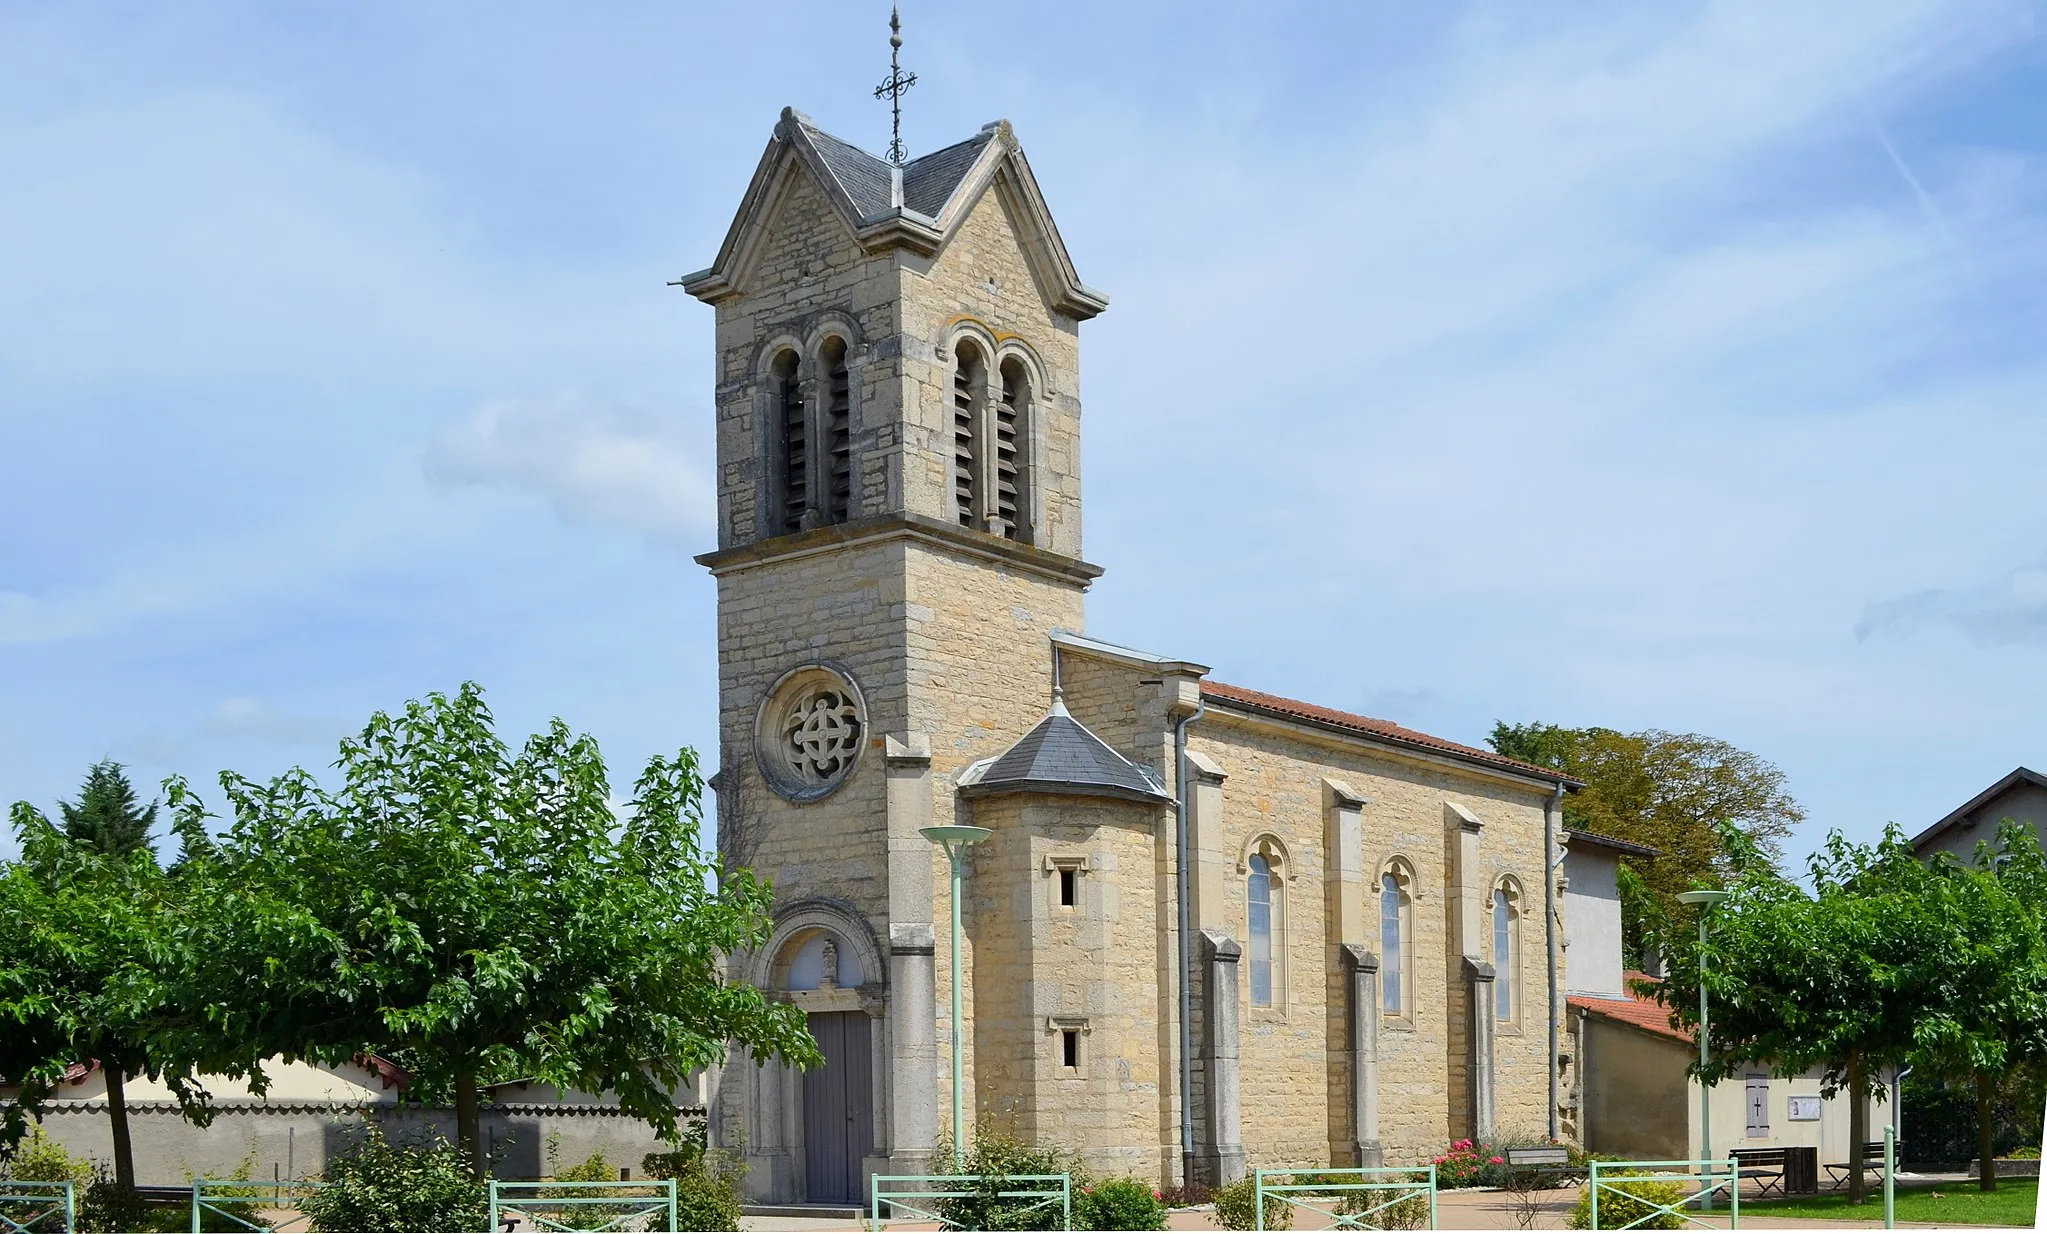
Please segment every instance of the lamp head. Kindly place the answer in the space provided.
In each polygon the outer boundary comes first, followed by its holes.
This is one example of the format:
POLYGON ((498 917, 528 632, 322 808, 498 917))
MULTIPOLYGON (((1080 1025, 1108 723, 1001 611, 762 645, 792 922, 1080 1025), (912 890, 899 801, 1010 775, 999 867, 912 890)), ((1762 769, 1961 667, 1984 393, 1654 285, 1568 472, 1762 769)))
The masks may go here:
POLYGON ((919 833, 929 841, 949 849, 954 845, 968 845, 981 842, 993 835, 989 828, 963 825, 946 825, 922 828, 919 833))
POLYGON ((1675 897, 1679 903, 1690 905, 1710 906, 1722 903, 1730 898, 1731 893, 1723 890, 1700 889, 1678 893, 1675 897))

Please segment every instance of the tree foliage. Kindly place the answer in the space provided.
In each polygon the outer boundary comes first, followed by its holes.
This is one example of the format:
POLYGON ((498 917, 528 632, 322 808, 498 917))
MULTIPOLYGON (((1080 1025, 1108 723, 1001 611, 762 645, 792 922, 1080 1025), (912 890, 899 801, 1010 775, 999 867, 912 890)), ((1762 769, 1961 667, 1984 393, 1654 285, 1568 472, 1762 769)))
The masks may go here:
MULTIPOLYGON (((1711 1013, 1710 1056, 1701 1074, 1707 1084, 1729 1079, 1745 1064, 1764 1063, 1783 1076, 1820 1069, 1825 1093, 1851 1093, 1851 1153, 1857 1158, 1867 1135, 1865 1100, 1883 1092, 1885 1070, 1907 1064, 1998 1073, 2038 1048, 2047 1027, 2047 939, 2042 938, 2039 908, 1985 870, 1972 870, 1950 860, 1923 864, 1894 825, 1876 845, 1853 845, 1834 833, 1809 865, 1810 893, 1755 859, 1741 862, 1727 903, 1711 911, 1704 980, 1711 1013)), ((1648 940, 1670 959, 1669 977, 1654 991, 1684 1027, 1697 1031, 1701 958, 1694 909, 1667 910, 1651 897, 1640 898, 1648 940)), ((2015 884, 2034 877, 2022 854, 2012 866, 2015 884)), ((1851 1194, 1859 1198, 1866 1184, 1859 1165, 1851 1175, 1851 1194)), ((1730 828, 1727 847, 1739 857, 1746 841, 1730 828)))
POLYGON ((0 1117, 0 1155, 12 1150, 72 1064, 99 1063, 107 1083, 116 1182, 132 1188, 134 1176, 124 1097, 125 1078, 143 1074, 168 1084, 191 1119, 206 1121, 205 1093, 197 1086, 190 1048, 199 1038, 180 1023, 195 998, 180 984, 185 968, 169 925, 183 912, 172 877, 160 868, 146 839, 149 811, 138 811, 117 765, 94 766, 79 804, 64 806, 64 830, 26 802, 15 803, 10 820, 21 846, 21 859, 0 872, 0 1044, 0 1073, 22 1088, 0 1117))
MULTIPOLYGON (((1667 910, 1675 907, 1674 893, 1702 884, 1716 886, 1736 876, 1737 852, 1729 848, 1720 824, 1729 822, 1747 842, 1747 857, 1773 863, 1781 857, 1781 845, 1805 813, 1785 790, 1783 772, 1762 757, 1710 736, 1654 730, 1629 733, 1599 727, 1571 728, 1541 723, 1514 725, 1498 722, 1488 742, 1499 754, 1560 771, 1582 781, 1586 787, 1565 797, 1563 808, 1566 827, 1651 846, 1660 852, 1654 859, 1623 858, 1642 885, 1667 910)), ((1639 939, 1640 924, 1631 908, 1624 926, 1631 944, 1639 939)))
POLYGON ((182 780, 167 784, 192 886, 182 942, 206 985, 245 994, 210 1008, 211 1030, 252 1052, 337 1062, 366 1051, 400 1052, 433 1082, 452 1086, 463 1148, 480 1174, 479 1085, 489 1074, 519 1074, 564 1088, 615 1092, 622 1106, 671 1138, 676 1130, 673 1094, 693 1071, 723 1062, 730 1041, 762 1060, 777 1054, 806 1066, 819 1061, 800 1012, 723 978, 724 956, 764 944, 770 924, 768 887, 743 870, 717 878, 699 848, 701 781, 693 751, 651 759, 619 821, 597 743, 556 720, 514 755, 496 735, 480 689, 470 682, 452 697, 433 693, 394 716, 381 712, 341 747, 335 791, 298 768, 264 784, 222 773, 231 818, 221 839, 209 838, 203 804, 182 780))
POLYGON ((105 760, 90 767, 77 802, 58 802, 64 833, 71 841, 108 855, 126 856, 146 848, 159 811, 156 801, 142 807, 120 763, 105 760))

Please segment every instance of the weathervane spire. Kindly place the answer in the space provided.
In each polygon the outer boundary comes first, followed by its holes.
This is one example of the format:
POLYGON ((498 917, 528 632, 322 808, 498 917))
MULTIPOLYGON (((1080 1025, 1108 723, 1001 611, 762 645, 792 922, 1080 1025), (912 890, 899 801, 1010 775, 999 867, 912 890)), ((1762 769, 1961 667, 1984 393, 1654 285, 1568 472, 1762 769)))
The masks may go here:
POLYGON ((888 157, 892 165, 900 167, 905 163, 906 150, 901 139, 901 96, 918 81, 915 73, 904 73, 900 67, 899 54, 902 43, 899 7, 893 4, 890 24, 891 76, 874 90, 874 98, 890 100, 892 113, 892 139, 888 148, 888 157))

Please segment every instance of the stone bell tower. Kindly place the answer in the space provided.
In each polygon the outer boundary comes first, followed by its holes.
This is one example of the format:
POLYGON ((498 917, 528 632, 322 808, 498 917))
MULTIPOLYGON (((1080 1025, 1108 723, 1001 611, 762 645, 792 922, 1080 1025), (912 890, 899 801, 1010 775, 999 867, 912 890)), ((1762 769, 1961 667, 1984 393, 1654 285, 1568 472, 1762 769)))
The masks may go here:
POLYGON ((750 1191, 760 1200, 843 1203, 864 1198, 868 1172, 919 1172, 929 1164, 950 1095, 944 922, 950 910, 939 857, 918 829, 956 818, 955 780, 970 763, 1004 752, 1043 717, 1051 696, 1051 630, 1082 628, 1082 594, 1101 570, 1082 560, 1077 327, 1107 303, 1080 281, 1009 124, 991 124, 967 140, 897 166, 830 136, 792 110, 783 113, 712 267, 681 280, 688 293, 716 307, 718 549, 697 559, 717 577, 720 680, 719 840, 725 859, 773 881, 776 934, 758 954, 735 958, 735 973, 806 1010, 830 1063, 809 1074, 735 1058, 719 1079, 712 1124, 721 1142, 747 1146, 750 1191))

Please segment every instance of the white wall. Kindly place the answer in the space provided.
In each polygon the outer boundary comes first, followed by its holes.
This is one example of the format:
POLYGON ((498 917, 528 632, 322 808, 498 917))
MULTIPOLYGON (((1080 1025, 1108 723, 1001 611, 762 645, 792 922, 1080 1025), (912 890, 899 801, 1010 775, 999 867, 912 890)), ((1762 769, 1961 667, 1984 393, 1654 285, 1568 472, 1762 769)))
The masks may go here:
POLYGON ((1920 854, 1928 858, 1935 851, 1949 851, 1965 861, 1972 861, 1978 840, 1995 842, 1999 822, 2008 818, 2031 823, 2043 846, 2047 848, 2047 789, 2027 782, 2021 782, 1977 809, 1964 821, 1944 833, 1920 854))
POLYGON ((1620 898, 1617 888, 1618 857, 1609 851, 1589 847, 1568 849, 1564 868, 1568 884, 1561 904, 1566 945, 1564 978, 1567 993, 1624 997, 1620 898))
MULTIPOLYGON (((1808 1145, 1818 1147, 1821 1164, 1847 1161, 1850 1144, 1850 1099, 1844 1094, 1821 1100, 1821 1117, 1815 1121, 1791 1121, 1789 1106, 1791 1097, 1821 1097, 1820 1072, 1815 1070, 1793 1078, 1769 1077, 1768 1126, 1765 1135, 1748 1136, 1746 1079, 1740 1077, 1714 1086, 1711 1106, 1714 1159, 1725 1159, 1729 1149, 1808 1145)), ((1693 1159, 1697 1159, 1699 1140, 1698 1084, 1688 1080, 1686 1087, 1687 1142, 1693 1159)), ((1869 1141, 1880 1142, 1889 1117, 1887 1102, 1880 1098, 1871 1101, 1868 1125, 1869 1141)), ((1760 1075, 1763 1068, 1749 1068, 1760 1075)))

